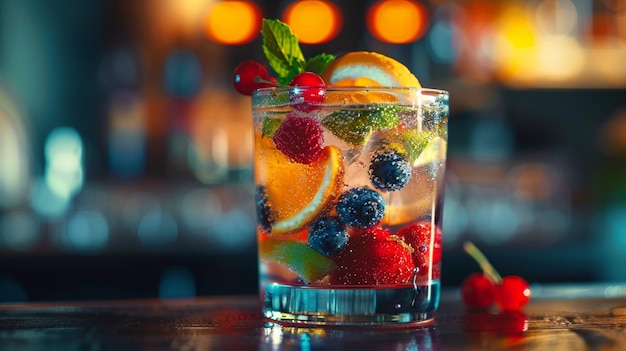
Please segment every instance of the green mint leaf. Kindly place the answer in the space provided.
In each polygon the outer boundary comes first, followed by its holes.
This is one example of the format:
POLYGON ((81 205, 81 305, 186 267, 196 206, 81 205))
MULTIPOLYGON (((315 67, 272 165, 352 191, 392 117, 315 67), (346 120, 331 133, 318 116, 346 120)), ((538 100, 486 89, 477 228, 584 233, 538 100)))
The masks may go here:
POLYGON ((284 84, 288 83, 296 74, 302 72, 304 68, 305 59, 298 42, 298 38, 294 35, 289 26, 279 20, 263 19, 261 32, 263 39, 262 49, 270 66, 277 74, 279 83, 284 84))
POLYGON ((396 127, 400 121, 399 114, 401 108, 394 105, 384 105, 384 104, 371 109, 355 110, 339 110, 323 118, 321 122, 323 126, 336 136, 354 146, 363 145, 374 131, 381 131, 390 129, 396 127))
POLYGON ((280 125, 282 120, 279 118, 267 118, 263 121, 262 132, 262 136, 265 137, 273 137, 274 134, 280 125))
POLYGON ((331 62, 335 59, 335 55, 323 53, 310 58, 306 61, 304 69, 307 71, 313 72, 319 75, 323 73, 331 62))
POLYGON ((302 67, 300 66, 292 66, 284 76, 277 79, 280 84, 283 85, 288 85, 295 76, 304 71, 302 67))
POLYGON ((339 110, 323 118, 321 124, 333 134, 342 140, 354 146, 364 145, 372 132, 372 126, 369 122, 368 110, 339 110))

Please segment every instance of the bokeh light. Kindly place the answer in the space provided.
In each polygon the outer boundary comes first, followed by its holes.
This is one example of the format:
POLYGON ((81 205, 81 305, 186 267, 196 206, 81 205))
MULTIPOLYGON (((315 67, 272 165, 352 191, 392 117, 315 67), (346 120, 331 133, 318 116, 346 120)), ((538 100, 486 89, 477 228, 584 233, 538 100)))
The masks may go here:
POLYGON ((202 66, 197 55, 188 50, 173 50, 167 57, 164 69, 164 82, 166 89, 172 96, 183 99, 191 98, 198 93, 201 88, 203 81, 203 75, 202 66))
POLYGON ((209 8, 205 22, 205 34, 212 40, 218 43, 230 45, 234 45, 247 43, 253 40, 260 32, 262 15, 260 9, 255 3, 248 1, 219 1, 209 8))
POLYGON ((143 118, 144 114, 144 103, 137 95, 128 93, 120 93, 113 96, 110 104, 108 140, 108 162, 111 172, 117 176, 124 177, 134 177, 140 175, 144 170, 146 163, 146 132, 143 118))
POLYGON ((175 243, 178 239, 179 234, 178 225, 173 215, 166 211, 159 209, 158 209, 147 212, 142 218, 139 224, 137 233, 141 243, 149 247, 161 247, 170 245, 175 243))
POLYGON ((426 31, 428 19, 428 14, 424 6, 417 2, 409 0, 380 0, 370 7, 367 14, 367 26, 372 35, 381 41, 398 44, 409 43, 418 40, 426 31))
POLYGON ((109 226, 106 218, 100 211, 77 211, 70 216, 64 229, 63 236, 63 242, 70 248, 82 252, 100 252, 106 248, 109 242, 109 226))
POLYGON ((62 198, 69 198, 74 195, 82 189, 84 181, 83 158, 83 142, 81 136, 75 129, 68 127, 60 127, 53 130, 46 139, 45 148, 46 163, 45 178, 46 184, 52 192, 62 198))
POLYGON ((454 20, 455 14, 459 12, 458 5, 454 4, 445 4, 434 11, 432 18, 432 25, 427 37, 428 47, 434 59, 438 62, 452 64, 457 58, 459 54, 459 44, 455 42, 455 38, 462 37, 457 24, 454 20))
POLYGON ((336 37, 340 30, 342 22, 342 18, 340 10, 332 3, 328 1, 318 0, 304 0, 293 2, 288 5, 283 12, 283 21, 288 24, 301 43, 310 44, 317 44, 329 41, 336 37))
POLYGON ((13 206, 23 200, 26 196, 28 190, 30 178, 31 163, 28 137, 22 121, 25 117, 18 108, 16 102, 6 93, 0 88, 0 208, 13 206))

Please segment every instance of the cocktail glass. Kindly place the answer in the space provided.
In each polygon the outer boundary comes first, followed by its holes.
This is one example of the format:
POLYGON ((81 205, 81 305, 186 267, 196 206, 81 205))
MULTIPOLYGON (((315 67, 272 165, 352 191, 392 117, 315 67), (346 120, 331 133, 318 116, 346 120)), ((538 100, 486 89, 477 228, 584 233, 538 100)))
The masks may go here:
POLYGON ((447 91, 422 88, 368 88, 278 87, 257 90, 252 98, 255 139, 254 159, 259 257, 260 289, 264 315, 269 319, 283 324, 361 326, 409 326, 431 323, 439 304, 441 264, 441 230, 449 107, 447 91), (320 102, 308 103, 307 94, 321 95, 320 102))

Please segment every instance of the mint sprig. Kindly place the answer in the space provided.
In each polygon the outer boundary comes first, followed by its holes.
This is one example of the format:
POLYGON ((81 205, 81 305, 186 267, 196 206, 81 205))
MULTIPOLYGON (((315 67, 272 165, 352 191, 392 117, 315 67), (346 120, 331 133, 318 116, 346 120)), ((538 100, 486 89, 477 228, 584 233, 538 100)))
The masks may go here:
POLYGON ((306 62, 304 67, 305 71, 313 72, 320 75, 323 73, 328 66, 335 58, 335 56, 331 54, 322 53, 310 58, 306 62))
POLYGON ((263 40, 262 49, 270 66, 277 73, 277 81, 282 85, 286 85, 297 75, 305 71, 313 72, 320 75, 334 59, 336 56, 329 54, 321 54, 306 60, 299 45, 298 38, 292 31, 288 25, 276 19, 263 19, 261 31, 263 40))

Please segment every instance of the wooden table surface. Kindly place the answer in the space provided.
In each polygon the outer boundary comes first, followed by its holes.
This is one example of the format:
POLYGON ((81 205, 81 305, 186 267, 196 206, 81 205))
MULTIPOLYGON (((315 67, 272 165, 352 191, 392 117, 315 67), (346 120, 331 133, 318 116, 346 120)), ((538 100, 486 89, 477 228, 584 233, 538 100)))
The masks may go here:
POLYGON ((291 328, 269 323, 262 318, 258 298, 253 296, 210 297, 179 300, 138 300, 66 303, 38 303, 15 305, 0 305, 0 350, 214 350, 394 350, 422 351, 427 350, 626 350, 626 287, 618 285, 570 285, 535 288, 536 296, 523 312, 506 314, 496 312, 467 312, 460 303, 455 290, 445 291, 435 323, 427 327, 408 329, 373 329, 291 328))

